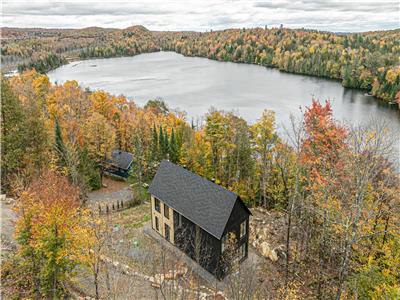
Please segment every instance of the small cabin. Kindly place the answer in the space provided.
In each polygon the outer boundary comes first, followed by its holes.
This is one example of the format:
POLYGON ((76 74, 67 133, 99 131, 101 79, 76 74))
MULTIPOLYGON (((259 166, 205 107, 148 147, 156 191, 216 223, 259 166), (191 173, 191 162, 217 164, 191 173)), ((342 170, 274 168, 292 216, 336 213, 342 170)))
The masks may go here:
POLYGON ((131 169, 133 161, 133 154, 131 153, 120 150, 114 150, 111 154, 111 158, 107 161, 106 166, 106 171, 111 174, 125 179, 129 177, 129 173, 131 169))
POLYGON ((222 279, 226 274, 226 259, 223 259, 223 255, 226 250, 229 234, 233 233, 237 256, 235 257, 240 263, 246 259, 248 255, 249 231, 249 217, 251 213, 238 195, 184 168, 163 159, 160 164, 155 176, 149 188, 151 196, 151 215, 152 229, 159 233, 165 240, 171 243, 185 253, 218 279, 222 279))

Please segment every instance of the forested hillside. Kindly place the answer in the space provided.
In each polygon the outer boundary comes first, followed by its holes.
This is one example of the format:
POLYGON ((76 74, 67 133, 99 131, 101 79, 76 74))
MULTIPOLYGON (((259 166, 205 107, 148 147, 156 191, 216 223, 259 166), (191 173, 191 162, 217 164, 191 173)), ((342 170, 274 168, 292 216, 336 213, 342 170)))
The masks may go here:
POLYGON ((133 26, 123 30, 115 29, 105 29, 96 27, 92 27, 81 29, 66 30, 56 29, 32 29, 2 28, 3 37, 1 49, 1 62, 4 70, 11 70, 16 68, 20 71, 27 69, 35 68, 39 73, 44 73, 72 60, 89 58, 94 57, 104 57, 127 56, 148 52, 157 51, 159 48, 151 32, 146 29, 142 26, 133 26))
POLYGON ((152 32, 141 26, 134 26, 124 29, 114 29, 90 28, 71 30, 45 29, 19 29, 3 28, 3 41, 1 49, 2 66, 4 70, 35 68, 39 72, 44 73, 74 59, 85 59, 95 57, 129 56, 152 51, 170 50, 190 56, 199 56, 217 60, 256 64, 269 67, 274 67, 286 72, 338 79, 346 87, 362 89, 377 97, 389 102, 393 102, 400 98, 400 70, 399 66, 400 46, 400 30, 396 30, 353 34, 339 34, 307 30, 277 29, 232 29, 221 31, 201 33, 195 32, 152 32))
POLYGON ((199 56, 217 60, 256 64, 271 67, 275 67, 282 71, 299 74, 303 74, 336 79, 340 80, 345 87, 364 89, 374 95, 387 101, 393 101, 400 89, 400 69, 399 65, 400 45, 400 30, 387 31, 356 34, 338 34, 306 30, 276 29, 265 30, 260 28, 254 29, 233 29, 204 33, 166 33, 162 32, 157 34, 160 40, 160 44, 164 50, 171 50, 189 56, 199 56))
POLYGON ((239 194, 249 206, 281 211, 287 220, 281 230, 285 232, 285 259, 283 281, 291 299, 319 298, 354 299, 396 299, 400 297, 400 243, 399 178, 395 167, 387 158, 392 152, 398 137, 388 135, 384 126, 376 120, 365 126, 353 128, 336 122, 329 103, 313 101, 311 106, 305 109, 303 119, 291 122, 290 139, 277 135, 273 111, 265 110, 256 123, 251 125, 234 113, 212 110, 205 116, 205 123, 200 125, 189 124, 182 115, 171 112, 165 104, 157 100, 150 101, 143 108, 121 96, 114 96, 102 91, 93 92, 83 89, 73 80, 60 85, 51 84, 46 76, 33 71, 28 71, 8 79, 2 79, 1 93, 2 163, 2 191, 17 198, 19 217, 17 222, 16 237, 19 247, 12 260, 6 261, 5 276, 15 287, 23 290, 25 296, 62 297, 67 279, 73 279, 75 266, 97 266, 99 242, 96 230, 102 222, 93 220, 83 204, 88 190, 100 188, 103 165, 115 148, 132 152, 135 157, 131 181, 149 183, 160 160, 167 158, 239 194))

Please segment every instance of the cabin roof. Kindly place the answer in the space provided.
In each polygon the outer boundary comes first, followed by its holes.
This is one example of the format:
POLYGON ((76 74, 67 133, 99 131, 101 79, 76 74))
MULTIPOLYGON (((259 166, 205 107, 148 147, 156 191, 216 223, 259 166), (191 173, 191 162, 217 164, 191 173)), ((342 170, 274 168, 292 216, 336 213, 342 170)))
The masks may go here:
POLYGON ((109 161, 111 164, 124 170, 128 170, 133 160, 133 154, 131 154, 131 153, 119 150, 114 150, 113 152, 112 150, 111 158, 109 161))
MULTIPOLYGON (((150 193, 187 218, 218 239, 221 239, 223 233, 236 201, 241 201, 240 197, 236 194, 202 177, 164 159, 160 164, 156 174, 149 188, 150 193)), ((246 206, 246 212, 250 213, 246 206)))

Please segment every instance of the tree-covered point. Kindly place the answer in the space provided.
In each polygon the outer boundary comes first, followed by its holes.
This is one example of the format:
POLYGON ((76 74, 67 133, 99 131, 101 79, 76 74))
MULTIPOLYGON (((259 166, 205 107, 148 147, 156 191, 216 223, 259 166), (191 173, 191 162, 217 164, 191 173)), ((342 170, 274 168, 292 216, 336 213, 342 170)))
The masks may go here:
POLYGON ((27 63, 23 63, 18 65, 18 71, 21 72, 28 69, 34 69, 38 72, 43 74, 49 71, 59 67, 62 65, 67 64, 68 62, 64 57, 50 53, 44 57, 31 61, 27 63))

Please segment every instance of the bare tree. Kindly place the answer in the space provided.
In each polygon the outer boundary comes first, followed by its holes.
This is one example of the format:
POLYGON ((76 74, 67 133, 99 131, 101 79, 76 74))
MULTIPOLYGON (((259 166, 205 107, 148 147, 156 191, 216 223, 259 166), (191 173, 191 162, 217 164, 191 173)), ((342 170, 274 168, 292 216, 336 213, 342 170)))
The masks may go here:
POLYGON ((365 198, 367 194, 369 185, 380 172, 382 164, 382 158, 391 156, 394 151, 394 146, 397 140, 391 135, 388 136, 387 124, 377 120, 372 120, 366 125, 352 128, 349 141, 353 154, 350 159, 349 163, 351 178, 350 192, 346 196, 350 198, 349 212, 342 221, 342 225, 345 230, 345 237, 342 249, 342 256, 339 271, 338 287, 335 299, 340 300, 344 289, 344 284, 347 279, 350 261, 352 254, 354 245, 362 238, 359 227, 361 219, 363 218, 362 213, 366 208, 365 198))

